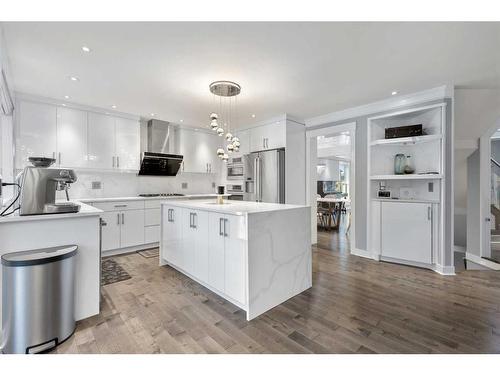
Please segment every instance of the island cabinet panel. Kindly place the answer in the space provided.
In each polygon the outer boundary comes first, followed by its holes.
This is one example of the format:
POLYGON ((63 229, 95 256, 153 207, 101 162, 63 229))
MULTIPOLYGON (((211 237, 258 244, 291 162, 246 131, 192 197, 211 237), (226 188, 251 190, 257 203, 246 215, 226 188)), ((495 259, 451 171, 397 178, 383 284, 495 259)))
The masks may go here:
POLYGON ((181 249, 182 231, 182 213, 183 209, 175 207, 163 206, 162 211, 162 223, 161 246, 161 258, 166 261, 180 268, 184 268, 181 249))
POLYGON ((194 276, 205 283, 208 283, 209 279, 209 248, 207 243, 208 241, 208 212, 202 211, 194 211, 192 221, 193 221, 192 234, 194 238, 194 276))
POLYGON ((225 241, 223 229, 224 221, 224 215, 210 212, 208 218, 209 230, 208 241, 209 263, 209 284, 219 291, 224 293, 225 277, 225 248, 224 243, 225 241))
POLYGON ((244 216, 226 215, 224 223, 225 253, 225 293, 232 298, 243 304, 246 300, 246 270, 247 266, 246 257, 246 225, 244 216))

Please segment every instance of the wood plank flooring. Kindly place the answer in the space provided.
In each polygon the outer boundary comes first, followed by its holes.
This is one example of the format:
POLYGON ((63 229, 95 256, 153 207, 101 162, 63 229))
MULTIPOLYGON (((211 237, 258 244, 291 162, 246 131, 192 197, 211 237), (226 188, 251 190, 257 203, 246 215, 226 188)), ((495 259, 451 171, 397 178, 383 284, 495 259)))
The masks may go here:
POLYGON ((445 277, 427 270, 374 261, 349 255, 349 243, 341 228, 339 232, 320 232, 318 246, 313 248, 313 287, 248 323, 242 311, 168 266, 159 267, 157 258, 144 258, 136 253, 113 258, 132 275, 131 279, 103 287, 102 313, 78 323, 76 333, 53 352, 60 353, 500 353, 500 273, 493 271, 464 271, 453 277, 445 277))

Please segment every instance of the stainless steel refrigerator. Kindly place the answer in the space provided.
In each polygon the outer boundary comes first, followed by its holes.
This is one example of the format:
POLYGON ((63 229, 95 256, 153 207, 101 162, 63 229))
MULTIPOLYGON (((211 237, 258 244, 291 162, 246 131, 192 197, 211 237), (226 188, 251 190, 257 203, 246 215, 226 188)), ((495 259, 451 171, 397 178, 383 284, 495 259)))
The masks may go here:
POLYGON ((285 150, 283 149, 265 151, 250 153, 244 157, 245 162, 244 169, 245 191, 244 200, 251 201, 273 203, 285 203, 285 150))

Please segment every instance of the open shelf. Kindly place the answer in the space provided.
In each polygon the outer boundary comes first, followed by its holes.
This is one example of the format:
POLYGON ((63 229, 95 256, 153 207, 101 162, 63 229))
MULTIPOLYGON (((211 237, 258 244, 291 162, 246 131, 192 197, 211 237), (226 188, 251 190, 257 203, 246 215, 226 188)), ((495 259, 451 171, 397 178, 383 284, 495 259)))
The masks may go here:
POLYGON ((371 142, 371 146, 382 145, 411 145, 424 143, 438 140, 442 139, 442 134, 433 134, 431 135, 425 135, 413 137, 394 138, 390 139, 379 139, 371 142))
POLYGON ((374 175, 370 176, 371 181, 372 180, 415 180, 436 179, 441 179, 443 178, 442 174, 412 174, 398 175, 392 174, 394 175, 374 175))

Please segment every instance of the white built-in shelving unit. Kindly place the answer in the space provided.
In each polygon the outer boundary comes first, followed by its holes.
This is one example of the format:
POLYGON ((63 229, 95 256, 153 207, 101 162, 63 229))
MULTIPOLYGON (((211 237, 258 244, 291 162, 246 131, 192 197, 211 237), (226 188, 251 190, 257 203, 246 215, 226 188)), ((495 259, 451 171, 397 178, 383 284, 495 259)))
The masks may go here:
POLYGON ((425 267, 441 272, 443 268, 443 232, 445 172, 444 168, 445 150, 445 102, 432 105, 399 111, 369 118, 367 123, 368 129, 367 154, 368 170, 367 177, 369 206, 368 211, 368 249, 372 258, 411 265, 425 267), (385 129, 394 127, 414 125, 422 124, 424 134, 420 136, 389 139, 385 139, 385 129), (399 175, 394 174, 394 159, 396 154, 410 155, 416 173, 399 175), (381 183, 391 192, 391 199, 378 199, 378 193, 381 183))

